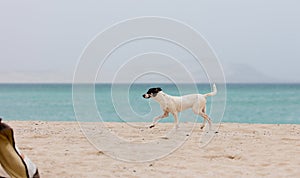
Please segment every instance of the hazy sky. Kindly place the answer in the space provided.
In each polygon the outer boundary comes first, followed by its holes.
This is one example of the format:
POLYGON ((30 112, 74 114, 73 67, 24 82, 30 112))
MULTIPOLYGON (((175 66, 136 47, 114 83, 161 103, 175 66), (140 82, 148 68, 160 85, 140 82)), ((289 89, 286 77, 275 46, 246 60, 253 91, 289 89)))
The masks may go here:
MULTIPOLYGON (((88 43, 100 32, 119 21, 142 16, 159 16, 173 18, 190 25, 203 35, 213 48, 224 68, 226 80, 230 82, 300 82, 300 1, 294 0, 211 0, 178 1, 172 0, 168 1, 154 0, 148 1, 144 0, 102 1, 79 1, 81 2, 56 0, 46 1, 31 0, 23 1, 10 1, 0 1, 0 82, 72 82, 74 71, 80 55, 88 43)), ((104 77, 112 75, 109 66, 120 65, 125 59, 119 56, 110 62, 103 71, 103 81, 110 79, 104 77)), ((203 75, 202 72, 191 68, 192 75, 203 75)), ((195 78, 200 81, 202 77, 195 78)))

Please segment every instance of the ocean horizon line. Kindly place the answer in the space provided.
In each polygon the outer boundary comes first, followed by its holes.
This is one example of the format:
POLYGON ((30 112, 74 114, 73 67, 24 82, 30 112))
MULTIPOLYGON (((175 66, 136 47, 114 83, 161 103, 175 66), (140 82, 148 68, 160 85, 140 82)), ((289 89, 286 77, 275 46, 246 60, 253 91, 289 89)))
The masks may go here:
MULTIPOLYGON (((90 83, 86 82, 75 83, 63 82, 0 82, 0 85, 75 85, 73 84, 80 85, 112 85, 110 84, 125 85, 132 84, 134 83, 118 82, 113 83, 105 82, 90 83)), ((215 82, 216 84, 235 85, 274 85, 300 85, 300 82, 235 82, 221 83, 215 82)), ((166 82, 139 82, 133 84, 137 84, 145 85, 150 84, 170 84, 174 85, 175 84, 186 84, 188 85, 193 84, 200 85, 204 85, 208 84, 209 85, 214 83, 209 83, 205 82, 201 83, 199 82, 195 83, 183 82, 174 83, 166 82)))

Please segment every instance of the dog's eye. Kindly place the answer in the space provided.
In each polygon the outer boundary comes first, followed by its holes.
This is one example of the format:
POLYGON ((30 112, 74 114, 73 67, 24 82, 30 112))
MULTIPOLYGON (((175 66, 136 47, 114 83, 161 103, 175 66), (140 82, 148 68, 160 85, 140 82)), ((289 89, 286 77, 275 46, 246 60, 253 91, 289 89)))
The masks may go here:
POLYGON ((148 91, 147 94, 153 94, 153 91, 148 91))

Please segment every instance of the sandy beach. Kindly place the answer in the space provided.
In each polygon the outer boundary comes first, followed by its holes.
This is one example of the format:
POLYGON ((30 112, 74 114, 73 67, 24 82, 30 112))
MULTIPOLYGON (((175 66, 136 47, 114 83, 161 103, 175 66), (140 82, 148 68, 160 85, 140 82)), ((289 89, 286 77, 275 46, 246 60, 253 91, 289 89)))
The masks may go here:
MULTIPOLYGON (((255 177, 300 177, 300 125, 284 124, 277 125, 225 123, 221 124, 218 132, 207 146, 200 148, 199 141, 203 133, 197 125, 191 135, 185 135, 187 139, 183 145, 173 152, 162 158, 145 162, 129 162, 117 160, 106 154, 101 150, 96 149, 86 138, 82 132, 77 122, 55 122, 33 121, 3 121, 14 128, 16 142, 19 148, 38 166, 41 177, 155 177, 255 177)), ((156 136, 161 134, 172 125, 160 122, 154 129, 140 129, 137 133, 135 128, 129 127, 124 123, 106 123, 107 127, 112 131, 116 132, 121 137, 125 137, 130 140, 132 135, 137 141, 143 141, 147 136, 155 140, 159 139, 161 143, 168 141, 156 136)))

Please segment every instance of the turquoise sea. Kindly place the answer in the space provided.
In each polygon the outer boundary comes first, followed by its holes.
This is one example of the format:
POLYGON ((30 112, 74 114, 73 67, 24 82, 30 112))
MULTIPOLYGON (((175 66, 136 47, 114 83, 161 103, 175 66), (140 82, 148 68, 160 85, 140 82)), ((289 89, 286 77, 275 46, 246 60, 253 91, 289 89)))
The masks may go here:
MULTIPOLYGON (((226 108, 222 122, 256 123, 285 124, 300 124, 300 84, 226 84, 227 91, 226 108)), ((72 84, 0 84, 0 99, 1 103, 0 110, 0 116, 5 120, 32 120, 55 121, 76 121, 75 113, 73 108, 72 91, 72 84)), ((177 95, 183 91, 179 92, 175 84, 138 84, 132 85, 128 88, 121 84, 113 86, 109 84, 97 84, 95 87, 95 101, 101 117, 104 121, 112 121, 119 122, 123 121, 136 122, 150 122, 154 116, 160 114, 159 104, 152 100, 147 100, 141 97, 150 87, 159 86, 168 94, 177 95)), ((205 93, 210 91, 210 86, 207 84, 197 84, 198 93, 205 93)), ((163 121, 171 123, 174 119, 170 116, 163 121)), ((211 106, 211 99, 208 99, 208 113, 211 106)), ((185 118, 192 114, 191 110, 186 112, 185 118)), ((188 94, 189 90, 182 92, 188 94)))

